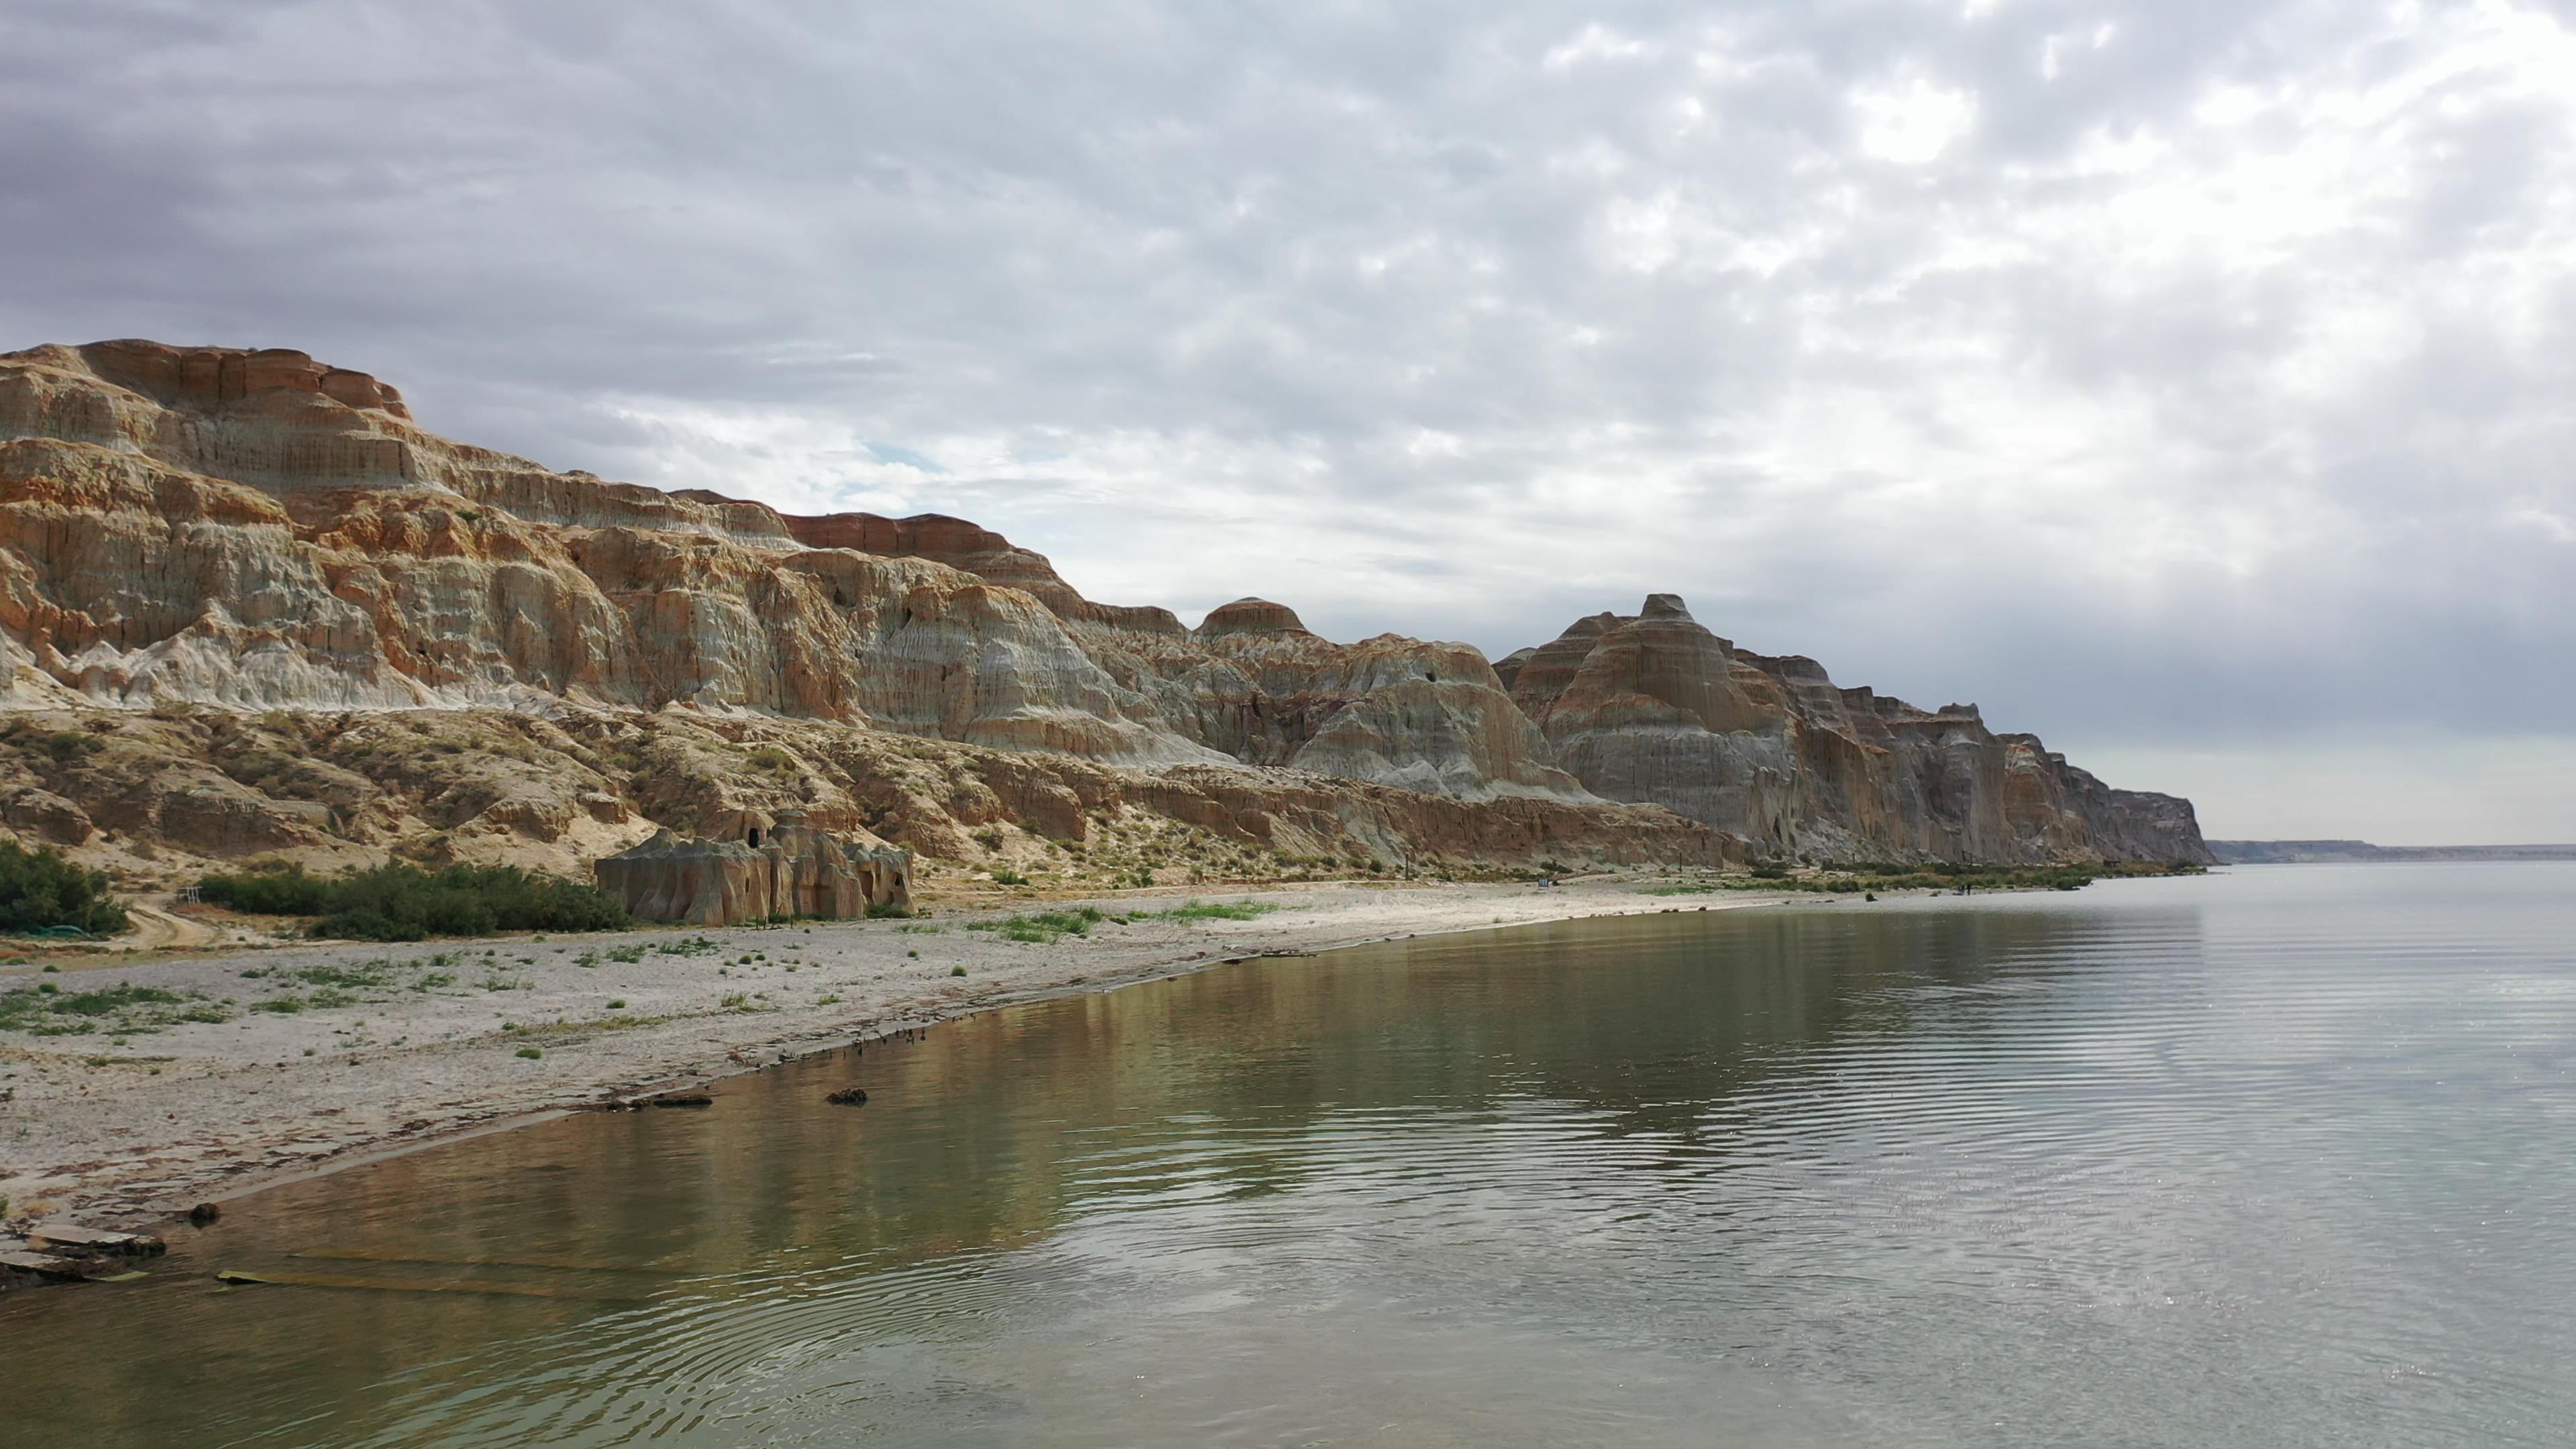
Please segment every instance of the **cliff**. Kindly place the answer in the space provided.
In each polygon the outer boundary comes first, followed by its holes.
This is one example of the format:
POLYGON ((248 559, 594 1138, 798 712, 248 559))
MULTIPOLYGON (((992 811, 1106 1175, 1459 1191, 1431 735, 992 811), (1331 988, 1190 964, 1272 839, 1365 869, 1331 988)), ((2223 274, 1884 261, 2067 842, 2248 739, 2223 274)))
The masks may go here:
POLYGON ((1927 711, 1865 689, 1839 689, 1814 659, 1766 657, 1736 648, 1695 621, 1677 596, 1658 594, 1635 617, 1604 614, 1579 619, 1550 644, 1514 653, 1500 667, 1516 701, 1556 748, 1559 762, 1591 791, 1607 799, 1658 804, 1747 841, 1759 852, 1836 860, 1909 859, 2028 862, 2069 859, 2210 861, 2188 800, 2109 788, 2029 735, 1991 732, 1972 704, 1927 711))
POLYGON ((419 428, 395 388, 299 354, 120 341, 0 355, 0 703, 16 712, 14 757, 0 756, 0 815, 12 828, 115 857, 517 852, 545 861, 611 851, 718 809, 807 809, 822 828, 883 828, 927 855, 973 859, 1079 843, 1093 824, 1198 836, 1278 858, 1731 861, 1753 844, 1847 854, 1883 837, 1973 856, 2197 849, 2174 822, 2112 829, 2122 798, 2037 748, 1963 719, 1849 705, 1809 664, 1738 655, 1671 602, 1634 621, 1603 615, 1501 673, 1470 646, 1385 635, 1346 645, 1319 638, 1286 606, 1247 598, 1186 629, 1169 611, 1085 600, 1039 555, 954 517, 796 516, 704 491, 661 493, 457 443, 419 428), (643 776, 620 740, 691 732, 693 773, 643 776), (894 789, 913 772, 905 740, 938 744, 942 784, 894 789), (1914 800, 1980 769, 1978 803, 1914 800), (433 737, 481 765, 402 745, 433 737), (1906 769, 1872 771, 1866 752, 1903 754, 1906 769), (101 773, 101 751, 129 758, 128 778, 101 773))

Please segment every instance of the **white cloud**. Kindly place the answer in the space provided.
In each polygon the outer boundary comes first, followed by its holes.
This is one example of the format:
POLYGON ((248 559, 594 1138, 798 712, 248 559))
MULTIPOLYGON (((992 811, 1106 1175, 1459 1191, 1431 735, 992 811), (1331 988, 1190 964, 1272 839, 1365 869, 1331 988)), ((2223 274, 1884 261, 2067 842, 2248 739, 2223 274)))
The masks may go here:
POLYGON ((1939 86, 1919 76, 1895 85, 1855 90, 1850 101, 1859 118, 1859 145, 1865 154, 1902 165, 1919 165, 1936 159, 1973 129, 1977 114, 1976 97, 1962 89, 1939 86))
MULTIPOLYGON (((1508 649, 1657 588, 1682 591, 1721 633, 1926 702, 1965 696, 2091 763, 2111 750, 2247 749, 2291 769, 2304 742, 2364 721, 2457 745, 2413 753, 2429 781, 2469 768, 2480 738, 2563 737, 2576 713, 2576 571, 2566 566, 2576 494, 2576 36, 2540 2, 2384 8, 2305 0, 2184 3, 1634 6, 1584 28, 1520 0, 1433 10, 1142 3, 1113 11, 986 0, 912 9, 751 0, 724 13, 574 0, 554 5, 22 0, 0 15, 0 224, 13 241, 0 327, 10 344, 123 335, 297 346, 395 380, 433 427, 571 467, 818 508, 962 513, 1046 552, 1096 597, 1196 609, 1258 591, 1344 636, 1399 628, 1508 649)), ((2532 797, 2576 819, 2576 791, 2543 782, 2532 797)), ((2462 790, 2463 835, 2488 797, 2462 790)))

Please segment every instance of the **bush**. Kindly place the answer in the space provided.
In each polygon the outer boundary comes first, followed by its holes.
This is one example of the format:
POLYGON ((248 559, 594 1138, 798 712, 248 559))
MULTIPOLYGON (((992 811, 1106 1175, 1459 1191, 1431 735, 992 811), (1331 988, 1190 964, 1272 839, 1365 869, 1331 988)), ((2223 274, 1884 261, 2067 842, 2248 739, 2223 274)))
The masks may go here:
POLYGON ((319 916, 307 933, 316 936, 389 941, 415 941, 431 936, 471 936, 503 931, 590 931, 622 928, 632 923, 623 909, 593 886, 517 867, 458 865, 432 872, 411 864, 393 864, 329 880, 307 875, 300 866, 288 865, 229 875, 209 875, 200 881, 201 896, 209 901, 256 913, 319 916))
POLYGON ((0 839, 0 931, 23 932, 70 926, 93 935, 107 935, 127 930, 131 924, 124 909, 114 901, 106 875, 78 866, 48 847, 29 849, 12 840, 0 839))
POLYGON ((201 900, 251 914, 312 916, 328 911, 329 882, 307 873, 300 864, 265 866, 250 872, 208 874, 198 882, 201 900))

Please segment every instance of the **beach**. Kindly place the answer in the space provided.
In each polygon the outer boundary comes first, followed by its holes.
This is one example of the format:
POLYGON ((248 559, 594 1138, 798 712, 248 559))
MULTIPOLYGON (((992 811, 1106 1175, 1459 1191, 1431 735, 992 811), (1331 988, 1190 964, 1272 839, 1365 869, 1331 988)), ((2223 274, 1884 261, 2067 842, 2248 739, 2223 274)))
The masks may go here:
POLYGON ((1020 1001, 1121 985, 1259 956, 1302 954, 1393 938, 1598 916, 1782 904, 1771 892, 1649 895, 1655 877, 1624 873, 1557 884, 1347 883, 1278 889, 1159 891, 1071 900, 930 899, 921 918, 424 942, 285 944, 119 956, 55 957, 0 966, 0 993, 50 985, 64 994, 134 987, 154 996, 78 1035, 0 1030, 0 1195, 10 1219, 36 1215, 100 1226, 143 1226, 285 1180, 563 1112, 621 1106, 802 1056, 1020 1001), (1062 931, 1044 916, 1089 908, 1102 918, 1062 931), (1249 902, 1249 920, 1185 909, 1249 902))

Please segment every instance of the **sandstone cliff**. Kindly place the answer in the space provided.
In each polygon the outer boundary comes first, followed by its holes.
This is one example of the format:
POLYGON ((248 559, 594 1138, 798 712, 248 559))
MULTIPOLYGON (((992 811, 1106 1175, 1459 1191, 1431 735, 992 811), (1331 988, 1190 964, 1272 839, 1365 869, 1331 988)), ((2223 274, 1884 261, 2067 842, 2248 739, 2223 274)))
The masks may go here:
POLYGON ((203 856, 512 852, 567 863, 723 808, 803 808, 830 828, 885 828, 926 855, 968 858, 1083 839, 1086 819, 1150 820, 1280 858, 1726 861, 1756 847, 1998 856, 2197 850, 2184 804, 2177 824, 1973 719, 1852 703, 1807 663, 1741 656, 1662 601, 1636 621, 1603 615, 1499 672, 1471 647, 1385 635, 1347 645, 1318 638, 1285 606, 1247 598, 1186 629, 1169 611, 1085 600, 1039 555, 953 517, 795 516, 709 492, 661 493, 453 442, 419 428, 394 388, 298 354, 122 341, 0 355, 0 679, 22 759, 0 758, 0 820, 69 845, 203 856), (645 775, 616 737, 671 738, 684 726, 771 761, 772 774, 731 772, 710 744, 702 775, 645 775), (909 740, 948 747, 946 785, 897 790, 909 740), (381 734, 450 740, 457 758, 373 745, 381 734), (130 759, 127 776, 105 776, 80 741, 130 759))
POLYGON ((1994 734, 1971 704, 1926 711, 1866 689, 1839 689, 1815 660, 1742 651, 1697 623, 1677 596, 1652 595, 1638 616, 1597 615, 1575 621, 1556 641, 1512 655, 1499 667, 1516 700, 1556 747, 1561 765, 1603 798, 1660 804, 1748 841, 1759 851, 1831 860, 1924 859, 2033 862, 2066 859, 2209 861, 2188 800, 2109 788, 2026 734, 1994 734))

